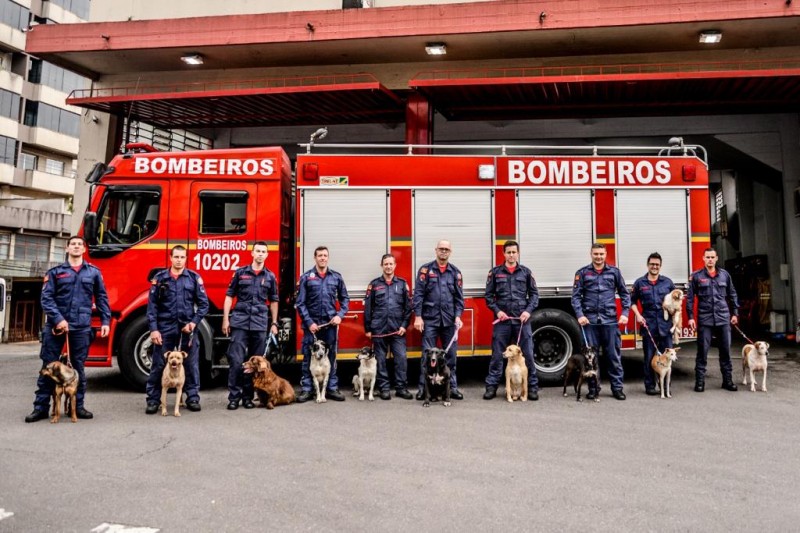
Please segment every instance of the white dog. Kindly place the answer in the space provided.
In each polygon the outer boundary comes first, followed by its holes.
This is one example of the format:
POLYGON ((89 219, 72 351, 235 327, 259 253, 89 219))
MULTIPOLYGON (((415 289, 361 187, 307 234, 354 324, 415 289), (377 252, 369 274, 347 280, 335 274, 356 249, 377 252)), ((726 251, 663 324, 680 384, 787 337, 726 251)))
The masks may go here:
POLYGON ((750 390, 755 393, 756 389, 754 371, 763 371, 761 390, 767 392, 766 382, 768 361, 767 363, 769 344, 765 342, 759 341, 752 344, 746 344, 742 350, 743 372, 743 384, 747 386, 747 377, 748 371, 750 378, 750 390))
POLYGON ((331 369, 331 364, 328 356, 329 349, 325 342, 317 339, 312 345, 311 350, 311 358, 309 368, 316 394, 316 403, 326 403, 326 391, 331 369))
POLYGON ((374 401, 374 395, 373 395, 377 374, 377 362, 373 350, 368 347, 364 347, 360 351, 357 357, 359 363, 358 374, 353 378, 354 396, 358 396, 360 401, 365 400, 365 389, 369 386, 369 392, 368 397, 369 401, 374 401))
POLYGON ((675 289, 665 296, 662 306, 665 320, 671 320, 672 324, 670 331, 673 335, 673 345, 679 344, 682 331, 682 310, 684 297, 684 293, 679 289, 675 289))

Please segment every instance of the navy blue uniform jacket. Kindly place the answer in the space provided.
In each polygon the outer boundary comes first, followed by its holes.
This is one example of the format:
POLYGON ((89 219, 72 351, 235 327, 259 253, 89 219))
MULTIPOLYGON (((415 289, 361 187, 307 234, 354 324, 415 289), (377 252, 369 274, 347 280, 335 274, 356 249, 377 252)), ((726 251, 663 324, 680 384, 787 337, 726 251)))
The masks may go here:
POLYGON ((485 296, 487 306, 496 316, 500 310, 513 317, 518 317, 524 312, 532 313, 538 307, 539 295, 535 280, 529 268, 518 264, 513 273, 509 271, 504 262, 490 271, 487 278, 485 296))
POLYGON ((268 269, 264 268, 257 273, 252 268, 252 264, 235 270, 226 292, 226 296, 237 299, 230 315, 230 326, 234 328, 255 331, 266 331, 270 320, 269 309, 269 303, 278 301, 277 283, 275 275, 268 269))
POLYGON ((148 322, 150 331, 167 331, 179 329, 189 323, 199 324, 208 312, 209 304, 203 281, 200 274, 186 268, 175 280, 168 269, 157 272, 151 281, 147 313, 148 322))
POLYGON ((642 314, 653 335, 666 337, 670 335, 669 331, 672 326, 671 320, 665 320, 662 306, 665 296, 675 289, 675 285, 670 278, 660 275, 655 284, 651 283, 646 274, 645 275, 636 280, 633 285, 631 293, 631 304, 636 305, 637 301, 641 303, 642 314))
POLYGON ((613 325, 618 321, 616 308, 615 293, 619 295, 622 309, 622 316, 627 316, 630 309, 630 297, 619 268, 606 264, 601 272, 597 272, 591 263, 576 272, 572 297, 572 305, 577 318, 584 316, 593 324, 613 325))
POLYGON ((101 325, 110 325, 111 314, 107 294, 101 274, 98 268, 86 262, 83 262, 77 273, 67 261, 59 265, 48 270, 44 278, 44 284, 41 295, 41 305, 46 315, 46 327, 53 328, 63 320, 67 321, 70 329, 77 330, 89 328, 91 324, 92 304, 93 298, 101 318, 101 325))
POLYGON ((384 334, 398 331, 400 327, 408 328, 411 315, 411 303, 408 283, 402 278, 395 276, 390 284, 381 276, 370 282, 367 288, 364 311, 365 323, 365 331, 374 334, 384 334))
POLYGON ((456 316, 460 318, 464 310, 463 283, 461 271, 449 262, 444 272, 440 271, 436 260, 424 265, 419 269, 413 297, 413 305, 414 313, 432 326, 445 327, 454 326, 456 316))
POLYGON ((730 323, 731 316, 738 316, 739 304, 737 294, 730 275, 725 269, 716 268, 716 276, 711 277, 705 268, 693 272, 690 276, 689 285, 687 289, 687 315, 690 320, 694 318, 694 302, 697 297, 697 324, 703 326, 718 326, 730 323))
POLYGON ((349 309, 349 296, 343 278, 338 272, 328 269, 324 277, 320 276, 315 267, 300 275, 298 282, 295 306, 305 327, 309 327, 314 323, 321 326, 329 322, 336 314, 342 319, 349 309), (340 310, 335 309, 338 301, 340 310))

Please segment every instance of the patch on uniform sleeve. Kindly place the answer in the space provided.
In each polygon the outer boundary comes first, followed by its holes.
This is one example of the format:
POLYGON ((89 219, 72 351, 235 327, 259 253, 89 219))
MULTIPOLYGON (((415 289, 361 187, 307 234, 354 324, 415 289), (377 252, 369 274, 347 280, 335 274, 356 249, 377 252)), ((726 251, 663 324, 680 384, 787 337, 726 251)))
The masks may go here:
POLYGON ((197 283, 202 286, 204 283, 202 277, 198 276, 197 279, 197 283))
POLYGON ((368 286, 366 291, 366 295, 369 296, 371 292, 373 287, 371 283, 368 286))
POLYGON ((488 280, 492 278, 492 272, 494 271, 490 270, 488 273, 487 277, 487 281, 488 280))
POLYGON ((427 274, 428 270, 428 268, 426 267, 422 267, 420 270, 420 274, 424 275, 427 274))
POLYGON ((579 281, 580 279, 580 275, 578 274, 576 274, 575 279, 575 281, 579 281))
POLYGON ((157 285, 157 281, 156 277, 153 277, 151 280, 151 285, 157 285))
POLYGON ((43 279, 43 283, 47 283, 49 280, 49 275, 46 274, 43 279))
POLYGON ((459 287, 462 287, 463 283, 463 281, 461 273, 458 273, 457 276, 457 283, 459 287))

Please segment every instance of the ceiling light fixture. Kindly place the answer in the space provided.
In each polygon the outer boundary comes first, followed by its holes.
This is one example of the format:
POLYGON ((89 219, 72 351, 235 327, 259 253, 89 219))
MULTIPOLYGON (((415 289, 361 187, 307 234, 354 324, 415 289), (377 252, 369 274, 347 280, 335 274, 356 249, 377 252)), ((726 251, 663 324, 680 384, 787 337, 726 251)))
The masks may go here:
POLYGON ((722 32, 718 30, 702 30, 699 35, 699 42, 705 44, 715 44, 720 42, 722 37, 722 32))
POLYGON ((195 53, 191 54, 182 55, 181 59, 185 64, 190 65, 202 65, 204 62, 204 57, 200 54, 195 53))
POLYGON ((446 55, 447 52, 445 43, 426 43, 425 50, 428 55, 435 56, 439 56, 446 55))

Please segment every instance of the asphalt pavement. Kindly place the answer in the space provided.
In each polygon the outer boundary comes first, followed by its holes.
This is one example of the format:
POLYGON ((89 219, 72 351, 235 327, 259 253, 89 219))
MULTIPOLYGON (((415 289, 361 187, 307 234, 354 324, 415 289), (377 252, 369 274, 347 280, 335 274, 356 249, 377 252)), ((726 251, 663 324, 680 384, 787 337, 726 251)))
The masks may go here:
MULTIPOLYGON (((126 388, 117 369, 90 369, 86 407, 96 414, 93 421, 24 424, 31 407, 39 363, 37 343, 0 345, 0 532, 221 531, 467 531, 490 530, 549 531, 793 531, 800 521, 797 493, 798 471, 800 346, 772 346, 767 393, 746 391, 741 385, 741 359, 734 359, 734 375, 741 389, 736 394, 722 390, 716 357, 710 359, 706 393, 693 393, 693 345, 686 345, 673 374, 673 399, 644 396, 639 358, 625 357, 627 402, 614 401, 605 385, 601 401, 578 403, 561 395, 561 387, 545 386, 538 402, 508 404, 504 399, 481 400, 487 360, 460 360, 461 388, 467 398, 445 409, 439 402, 426 409, 414 400, 360 402, 348 395, 347 401, 228 412, 225 386, 202 391, 202 412, 183 410, 180 418, 144 415, 144 395, 126 388)), ((340 364, 340 382, 349 383, 356 366, 340 364)), ((296 383, 296 367, 279 369, 296 383)))

